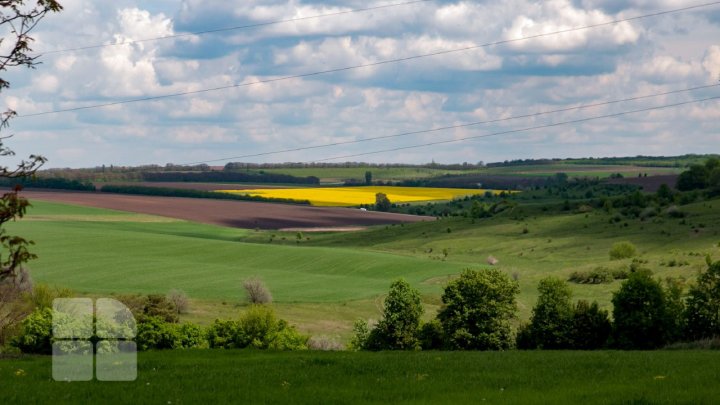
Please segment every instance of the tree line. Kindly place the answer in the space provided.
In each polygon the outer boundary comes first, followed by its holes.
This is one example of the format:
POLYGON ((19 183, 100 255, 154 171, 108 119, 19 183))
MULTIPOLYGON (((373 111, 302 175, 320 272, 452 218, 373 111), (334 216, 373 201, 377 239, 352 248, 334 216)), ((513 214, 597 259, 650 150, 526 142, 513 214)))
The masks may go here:
POLYGON ((700 274, 695 284, 685 293, 680 283, 673 279, 657 280, 648 269, 633 268, 612 299, 612 317, 595 302, 580 300, 573 304, 570 287, 565 281, 550 277, 541 280, 538 286, 539 295, 528 323, 521 324, 514 334, 512 326, 517 319, 516 297, 519 293, 519 284, 497 269, 467 270, 446 286, 442 295, 442 306, 435 319, 428 322, 420 321, 424 310, 419 292, 402 279, 392 283, 384 305, 382 317, 374 326, 363 320, 356 321, 351 347, 357 350, 503 350, 512 349, 566 349, 587 350, 602 349, 641 350, 658 349, 677 342, 693 342, 720 337, 720 261, 713 262, 708 258, 706 271, 700 274))

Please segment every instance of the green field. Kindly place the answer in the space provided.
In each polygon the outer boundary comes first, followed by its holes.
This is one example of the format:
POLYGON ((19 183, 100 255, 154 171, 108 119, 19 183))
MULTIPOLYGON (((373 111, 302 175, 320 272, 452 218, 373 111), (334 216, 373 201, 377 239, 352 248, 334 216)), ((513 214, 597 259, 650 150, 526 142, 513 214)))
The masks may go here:
POLYGON ((434 404, 438 403, 543 404, 717 404, 720 351, 588 352, 407 352, 356 353, 350 352, 277 352, 202 350, 195 351, 140 352, 138 360, 138 379, 133 382, 54 382, 51 377, 51 357, 28 357, 0 360, 0 403, 156 403, 169 404, 202 403, 309 403, 315 404, 376 403, 434 404))
POLYGON ((473 173, 479 173, 479 170, 449 170, 419 167, 390 167, 386 168, 372 167, 328 167, 326 168, 284 168, 262 169, 264 172, 271 173, 286 174, 300 177, 315 176, 320 178, 323 183, 341 182, 348 179, 364 180, 366 171, 371 171, 373 180, 380 180, 384 181, 393 180, 402 180, 434 177, 448 174, 457 175, 473 173))
POLYGON ((484 169, 481 173, 491 175, 507 175, 520 176, 543 177, 553 176, 557 173, 566 173, 570 178, 577 177, 591 177, 606 178, 613 174, 619 173, 626 177, 638 177, 638 174, 659 175, 678 174, 684 170, 683 168, 667 167, 648 167, 629 165, 604 165, 580 164, 558 163, 559 164, 494 167, 484 169))
MULTIPOLYGON (((439 295, 444 284, 464 268, 481 268, 490 254, 500 260, 498 267, 519 280, 521 288, 519 299, 520 319, 527 319, 535 299, 538 280, 549 275, 565 278, 573 271, 591 270, 599 266, 616 269, 629 265, 629 260, 609 261, 608 251, 614 242, 628 240, 637 245, 646 264, 660 277, 681 276, 690 281, 705 265, 705 254, 720 258, 720 221, 710 203, 698 203, 683 208, 690 215, 682 222, 674 219, 632 220, 608 224, 609 215, 599 210, 586 214, 544 212, 529 204, 522 215, 518 212, 478 221, 460 218, 413 224, 375 227, 365 231, 340 234, 307 234, 299 245, 296 241, 296 234, 228 228, 136 214, 42 202, 37 201, 27 217, 8 226, 9 230, 37 241, 33 249, 40 257, 29 264, 35 281, 71 288, 79 294, 102 295, 122 293, 165 293, 174 288, 183 289, 194 301, 191 312, 185 318, 205 325, 218 317, 237 317, 243 297, 241 281, 249 276, 261 276, 272 291, 278 312, 306 333, 326 335, 346 341, 355 318, 379 318, 383 295, 392 281, 402 277, 422 292, 429 319, 440 304, 439 295), (681 260, 688 265, 670 267, 661 265, 671 259, 681 260)), ((589 285, 571 284, 576 299, 596 300, 609 309, 611 294, 621 282, 607 284, 589 285)))

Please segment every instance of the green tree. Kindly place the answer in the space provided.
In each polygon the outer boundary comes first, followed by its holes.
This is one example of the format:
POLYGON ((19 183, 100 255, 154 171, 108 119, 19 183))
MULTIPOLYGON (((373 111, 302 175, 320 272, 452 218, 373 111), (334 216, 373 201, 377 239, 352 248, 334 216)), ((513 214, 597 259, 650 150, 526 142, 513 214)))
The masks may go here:
POLYGON ((688 339, 695 340, 720 336, 720 260, 713 263, 708 260, 708 269, 698 276, 696 284, 690 287, 685 310, 686 333, 685 334, 688 339))
POLYGON ((597 301, 590 304, 584 300, 579 300, 575 306, 573 312, 571 338, 573 349, 588 350, 600 349, 606 346, 612 327, 608 316, 608 312, 600 309, 597 301))
POLYGON ((519 285, 505 274, 495 268, 480 271, 472 270, 464 270, 458 278, 450 282, 446 287, 442 295, 443 306, 438 314, 449 347, 456 349, 496 350, 509 349, 513 344, 511 324, 516 315, 517 310, 516 297, 519 292, 519 285))
POLYGON ((390 201, 385 193, 377 193, 376 196, 376 202, 375 204, 376 210, 380 211, 385 212, 389 211, 391 207, 391 201, 390 201))
POLYGON ((366 171, 365 174, 365 184, 367 185, 371 185, 372 183, 372 175, 371 171, 366 171))
POLYGON ((419 292, 403 280, 397 280, 391 284, 389 293, 384 303, 383 317, 370 335, 368 343, 369 349, 382 350, 415 350, 420 348, 420 343, 418 335, 423 308, 419 292))
POLYGON ((536 304, 532 312, 531 321, 529 325, 531 340, 535 347, 545 349, 565 349, 570 347, 571 339, 570 339, 573 315, 573 309, 571 301, 572 292, 565 281, 550 277, 541 280, 538 287, 539 296, 536 304))
POLYGON ((676 188, 681 191, 688 191, 698 189, 702 189, 707 186, 708 174, 707 166, 694 164, 690 166, 689 170, 683 172, 679 175, 676 188))
MULTIPOLYGON (((10 33, 9 37, 0 39, 4 49, 0 57, 0 72, 4 72, 13 67, 23 67, 32 68, 38 63, 37 56, 31 55, 32 50, 30 46, 34 40, 29 34, 49 12, 59 12, 63 7, 55 0, 39 0, 28 2, 24 0, 7 0, 0 2, 0 26, 10 33)), ((0 199, 0 281, 9 278, 14 278, 23 264, 36 257, 28 249, 32 242, 21 237, 9 235, 4 227, 5 223, 23 217, 29 205, 28 201, 17 194, 22 188, 17 186, 11 191, 4 193, 0 199)), ((43 156, 32 155, 26 160, 21 160, 14 169, 4 165, 0 166, 0 178, 19 178, 31 176, 46 160, 43 156)), ((8 110, 0 115, 0 130, 8 127, 10 119, 16 115, 16 111, 8 110)), ((8 137, 0 137, 0 156, 5 157, 14 156, 14 152, 3 144, 8 137)), ((10 87, 10 82, 0 77, 0 91, 10 87)))
POLYGON ((622 283, 619 291, 615 292, 612 299, 614 324, 613 329, 613 342, 616 347, 622 349, 654 349, 663 346, 666 342, 666 334, 668 317, 665 296, 662 286, 647 272, 638 271, 630 274, 628 279, 622 283))
POLYGON ((612 245, 609 255, 611 260, 617 260, 629 258, 634 257, 637 253, 637 249, 633 243, 626 241, 618 242, 612 245))

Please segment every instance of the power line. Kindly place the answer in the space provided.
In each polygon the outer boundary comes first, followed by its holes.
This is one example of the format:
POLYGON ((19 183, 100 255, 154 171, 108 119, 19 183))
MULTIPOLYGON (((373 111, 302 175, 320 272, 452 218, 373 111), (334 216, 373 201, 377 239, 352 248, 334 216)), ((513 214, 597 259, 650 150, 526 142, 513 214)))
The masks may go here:
POLYGON ((86 50, 115 46, 139 43, 177 38, 202 35, 213 33, 241 30, 301 21, 348 14, 372 11, 376 10, 428 2, 433 0, 415 0, 406 2, 389 4, 377 6, 347 10, 310 16, 285 19, 259 23, 206 30, 188 33, 183 33, 164 36, 118 42, 119 43, 93 45, 41 52, 41 55, 45 55, 86 50))
POLYGON ((561 30, 512 39, 502 40, 488 43, 441 51, 375 62, 308 73, 254 81, 191 91, 180 92, 163 95, 138 98, 85 106, 54 110, 17 116, 17 118, 33 117, 59 113, 78 111, 139 102, 156 100, 222 90, 226 89, 246 87, 254 85, 276 82, 340 72, 401 62, 482 48, 544 37, 612 25, 630 21, 643 19, 686 11, 720 4, 720 0, 715 2, 669 10, 633 17, 618 19, 606 22, 561 30))
POLYGON ((484 138, 536 130, 567 125, 620 116, 668 108, 720 99, 720 95, 707 98, 670 104, 659 106, 627 111, 616 113, 592 117, 537 126, 499 132, 488 134, 427 143, 413 145, 348 155, 326 158, 303 163, 311 163, 350 158, 397 151, 458 142, 474 139, 484 138))
POLYGON ((219 162, 237 159, 241 159, 265 156, 323 148, 335 146, 345 145, 399 137, 443 131, 453 129, 464 128, 486 124, 502 122, 526 118, 530 118, 557 113, 590 108, 656 97, 710 88, 716 87, 720 86, 720 84, 707 85, 652 94, 596 103, 570 107, 559 109, 490 120, 472 122, 468 123, 400 133, 359 139, 348 141, 340 141, 331 143, 278 150, 223 158, 186 163, 183 165, 194 165, 198 164, 219 162))

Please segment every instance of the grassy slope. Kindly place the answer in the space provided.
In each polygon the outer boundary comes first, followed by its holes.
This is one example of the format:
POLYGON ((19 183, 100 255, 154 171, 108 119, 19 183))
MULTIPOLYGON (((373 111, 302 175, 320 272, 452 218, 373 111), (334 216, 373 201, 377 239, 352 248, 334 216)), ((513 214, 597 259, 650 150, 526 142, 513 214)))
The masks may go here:
POLYGON ((463 403, 551 404, 666 403, 709 404, 717 401, 717 382, 720 377, 720 352, 692 351, 626 352, 422 352, 408 353, 296 352, 292 353, 208 350, 204 351, 174 351, 139 353, 138 379, 134 382, 117 383, 87 382, 62 383, 52 381, 50 357, 30 357, 0 360, 0 403, 158 403, 169 404, 198 403, 463 403))
MULTIPOLYGON (((521 319, 527 319, 536 297, 537 282, 548 275, 566 278, 572 271, 593 269, 599 265, 617 269, 630 261, 609 261, 608 251, 613 242, 629 240, 637 245, 648 266, 660 276, 684 276, 690 279, 703 268, 705 253, 720 259, 720 219, 712 207, 716 202, 695 204, 685 208, 690 214, 682 226, 677 219, 664 219, 660 222, 629 220, 628 225, 608 223, 609 214, 598 211, 586 214, 526 212, 527 217, 521 221, 502 216, 473 223, 466 219, 448 219, 437 222, 373 228, 365 232, 340 234, 306 234, 312 239, 296 246, 294 233, 279 233, 272 244, 267 243, 272 232, 259 232, 212 226, 118 212, 38 202, 26 219, 10 225, 10 230, 37 241, 35 250, 41 257, 30 265, 36 280, 67 286, 81 293, 100 294, 131 292, 166 292, 172 288, 184 289, 195 301, 189 320, 207 323, 218 317, 235 317, 238 311, 236 303, 243 299, 239 281, 251 275, 262 276, 273 292, 280 315, 300 326, 303 331, 347 339, 354 318, 378 318, 382 297, 392 280, 401 276, 423 292, 428 318, 437 310, 441 288, 450 276, 467 267, 481 268, 491 254, 500 260, 499 268, 519 278, 521 289, 519 301, 521 319), (659 264, 670 259, 686 260, 690 265, 679 267, 664 267, 659 264), (442 252, 445 248, 449 254, 444 261, 442 252)), ((596 300, 609 309, 611 294, 620 285, 618 281, 609 284, 593 285, 572 285, 576 298, 596 300)))

